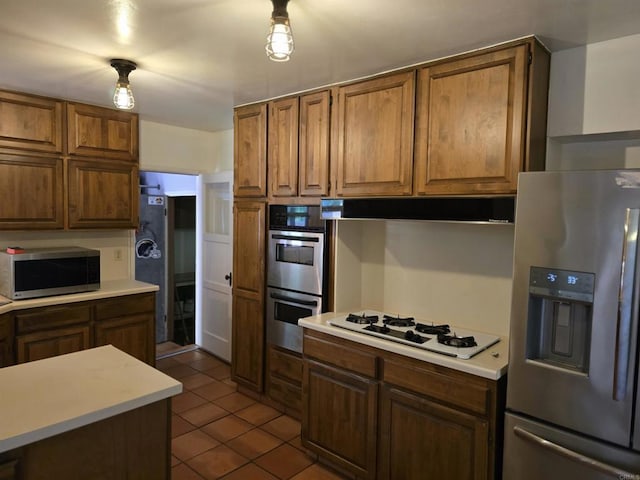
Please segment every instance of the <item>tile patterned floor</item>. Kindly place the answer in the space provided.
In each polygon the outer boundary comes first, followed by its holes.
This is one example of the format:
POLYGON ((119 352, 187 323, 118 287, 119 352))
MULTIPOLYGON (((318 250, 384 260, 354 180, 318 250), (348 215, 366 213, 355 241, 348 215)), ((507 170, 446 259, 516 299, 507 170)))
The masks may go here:
POLYGON ((229 366, 199 349, 157 360, 157 368, 183 383, 183 393, 173 398, 172 407, 172 480, 341 480, 343 477, 319 464, 305 451, 300 442, 300 422, 237 391, 235 383, 230 380, 229 366))

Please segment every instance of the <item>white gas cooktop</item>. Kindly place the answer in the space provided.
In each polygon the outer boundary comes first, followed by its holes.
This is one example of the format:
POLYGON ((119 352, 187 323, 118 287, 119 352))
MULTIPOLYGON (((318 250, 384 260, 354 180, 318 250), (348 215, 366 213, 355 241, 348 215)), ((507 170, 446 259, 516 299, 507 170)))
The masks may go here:
POLYGON ((343 315, 328 320, 328 323, 333 326, 346 329, 366 335, 369 335, 421 349, 463 359, 468 359, 500 341, 498 336, 448 325, 435 324, 431 322, 368 310, 355 312, 349 316, 343 315))

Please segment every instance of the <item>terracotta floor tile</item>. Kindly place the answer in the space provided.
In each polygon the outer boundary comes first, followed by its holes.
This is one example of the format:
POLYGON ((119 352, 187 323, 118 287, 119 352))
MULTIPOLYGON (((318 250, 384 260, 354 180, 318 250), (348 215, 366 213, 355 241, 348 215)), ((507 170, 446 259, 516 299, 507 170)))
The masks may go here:
POLYGON ((206 403, 181 413, 180 416, 188 422, 199 427, 230 414, 229 412, 214 404, 208 402, 206 403))
POLYGON ((229 474, 224 476, 221 480, 279 480, 274 476, 252 463, 250 463, 236 470, 229 474))
POLYGON ((282 445, 255 460, 256 464, 276 476, 281 479, 288 479, 302 471, 313 463, 312 459, 299 450, 287 444, 282 445))
POLYGON ((206 358, 211 358, 211 355, 198 349, 194 349, 174 356, 172 358, 181 363, 185 364, 206 358))
POLYGON ((256 401, 247 396, 242 394, 243 393, 235 392, 215 400, 214 403, 231 412, 235 412, 255 403, 256 401))
POLYGON ((291 480, 343 480, 347 477, 344 477, 316 463, 303 470, 303 471, 294 476, 291 480))
POLYGON ((195 457, 188 461, 188 465, 201 475, 208 480, 214 480, 219 478, 246 464, 248 460, 224 445, 220 446, 195 457))
POLYGON ((185 364, 180 364, 167 368, 164 372, 165 374, 170 376, 177 380, 179 380, 185 377, 198 373, 198 371, 185 364))
POLYGON ((172 468, 171 473, 171 480, 204 480, 203 477, 198 474, 190 468, 185 464, 181 464, 172 468))
POLYGON ((256 428, 231 440, 226 443, 228 446, 247 458, 254 459, 274 449, 283 443, 283 441, 264 431, 259 428, 256 428))
POLYGON ((196 426, 183 419, 183 418, 176 414, 172 414, 171 419, 171 432, 172 438, 174 438, 189 432, 197 428, 196 426))
POLYGON ((218 446, 221 443, 199 430, 196 430, 172 439, 172 444, 171 448, 173 455, 183 461, 187 460, 208 450, 218 446))
POLYGON ((288 441, 300 435, 301 429, 300 422, 286 415, 282 415, 264 424, 261 428, 275 436, 285 441, 288 441))
POLYGON ((229 415, 202 427, 202 431, 203 431, 212 437, 222 442, 226 442, 241 435, 254 428, 253 425, 233 415, 229 415))
POLYGON ((181 364, 179 361, 174 358, 170 357, 160 359, 156 360, 156 368, 164 372, 167 369, 181 364))
POLYGON ((173 467, 181 463, 181 462, 178 458, 173 455, 171 455, 171 467, 173 467))
POLYGON ((226 366, 226 364, 220 360, 219 360, 212 356, 208 356, 193 361, 188 363, 189 366, 195 369, 200 371, 204 371, 217 368, 226 366))
POLYGON ((208 402, 205 399, 191 392, 187 391, 173 397, 171 403, 172 411, 176 413, 180 413, 193 408, 208 402))
POLYGON ((269 406, 260 403, 256 403, 234 413, 241 418, 257 426, 261 425, 281 415, 281 413, 269 406))
POLYGON ((198 372, 196 374, 181 378, 180 380, 183 385, 183 388, 190 390, 203 386, 210 383, 215 380, 211 377, 202 373, 198 372))
POLYGON ((301 437, 299 435, 288 441, 289 444, 298 449, 304 451, 302 452, 306 452, 306 450, 303 446, 301 441, 301 437))
POLYGON ((218 366, 213 368, 209 368, 203 372, 218 380, 222 380, 230 378, 230 367, 226 365, 218 366))
POLYGON ((206 399, 211 401, 230 394, 234 392, 236 389, 219 381, 215 380, 208 384, 198 388, 192 390, 197 394, 206 399))

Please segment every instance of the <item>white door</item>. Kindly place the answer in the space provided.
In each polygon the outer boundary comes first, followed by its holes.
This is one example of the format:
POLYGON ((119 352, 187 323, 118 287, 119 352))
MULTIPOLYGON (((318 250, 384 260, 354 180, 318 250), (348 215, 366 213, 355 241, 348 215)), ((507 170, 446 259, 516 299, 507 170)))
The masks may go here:
POLYGON ((200 176, 198 184, 200 238, 197 269, 200 280, 199 295, 196 296, 200 304, 197 310, 201 313, 196 322, 196 343, 202 348, 227 361, 231 360, 231 321, 232 299, 231 295, 232 239, 233 229, 232 214, 233 200, 232 191, 233 171, 200 176))

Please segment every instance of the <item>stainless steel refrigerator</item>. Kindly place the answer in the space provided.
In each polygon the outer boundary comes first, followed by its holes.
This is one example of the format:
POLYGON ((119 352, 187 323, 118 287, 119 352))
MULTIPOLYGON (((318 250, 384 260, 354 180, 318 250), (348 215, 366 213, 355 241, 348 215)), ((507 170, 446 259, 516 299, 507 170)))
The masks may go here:
POLYGON ((517 197, 509 363, 503 478, 507 480, 572 479, 590 480, 611 479, 623 480, 640 479, 640 393, 638 385, 638 315, 640 276, 638 246, 640 215, 640 171, 618 171, 550 172, 524 173, 520 175, 517 197))

